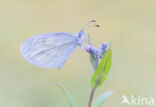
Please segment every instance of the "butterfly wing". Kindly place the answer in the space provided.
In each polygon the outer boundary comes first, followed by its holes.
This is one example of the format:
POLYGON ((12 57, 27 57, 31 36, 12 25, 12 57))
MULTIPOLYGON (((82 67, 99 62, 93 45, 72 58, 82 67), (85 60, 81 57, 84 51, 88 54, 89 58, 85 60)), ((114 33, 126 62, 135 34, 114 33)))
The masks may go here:
POLYGON ((21 45, 20 49, 23 56, 27 61, 35 65, 48 68, 57 68, 61 69, 61 68, 64 64, 67 59, 72 53, 76 48, 79 45, 77 41, 77 37, 71 34, 67 33, 50 33, 46 34, 42 34, 34 36, 25 40, 21 45))

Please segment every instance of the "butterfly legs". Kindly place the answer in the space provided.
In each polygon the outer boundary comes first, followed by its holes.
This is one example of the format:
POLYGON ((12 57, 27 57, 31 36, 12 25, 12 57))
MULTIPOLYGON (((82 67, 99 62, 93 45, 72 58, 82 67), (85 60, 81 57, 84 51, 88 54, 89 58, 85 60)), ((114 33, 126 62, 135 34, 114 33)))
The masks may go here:
MULTIPOLYGON (((92 45, 90 35, 88 34, 86 34, 87 38, 85 38, 82 40, 88 44, 86 45, 92 45)), ((80 45, 80 48, 84 51, 85 51, 84 47, 82 46, 84 45, 80 45)))
POLYGON ((85 38, 82 40, 88 43, 88 45, 92 45, 91 40, 91 38, 89 34, 86 34, 87 38, 85 38))

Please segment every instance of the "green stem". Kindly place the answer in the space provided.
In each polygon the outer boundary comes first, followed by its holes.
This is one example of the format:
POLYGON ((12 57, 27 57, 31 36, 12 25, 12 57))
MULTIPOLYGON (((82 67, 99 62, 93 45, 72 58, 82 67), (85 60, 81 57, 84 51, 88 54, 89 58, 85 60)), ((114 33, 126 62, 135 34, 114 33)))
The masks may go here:
POLYGON ((95 85, 92 89, 90 95, 88 106, 89 107, 91 107, 95 93, 97 87, 99 83, 102 76, 102 72, 101 74, 97 80, 95 85))
POLYGON ((88 106, 88 107, 92 107, 91 106, 93 99, 96 89, 97 88, 92 88, 90 95, 88 106))
MULTIPOLYGON (((100 79, 100 77, 96 82, 95 86, 92 88, 89 99, 88 106, 89 107, 91 107, 93 100, 96 90, 97 87, 100 79)), ((95 72, 99 64, 99 59, 97 58, 95 71, 93 72, 95 72)))
POLYGON ((93 100, 96 90, 97 87, 100 79, 98 79, 95 85, 92 89, 90 95, 88 105, 88 107, 91 107, 93 100))

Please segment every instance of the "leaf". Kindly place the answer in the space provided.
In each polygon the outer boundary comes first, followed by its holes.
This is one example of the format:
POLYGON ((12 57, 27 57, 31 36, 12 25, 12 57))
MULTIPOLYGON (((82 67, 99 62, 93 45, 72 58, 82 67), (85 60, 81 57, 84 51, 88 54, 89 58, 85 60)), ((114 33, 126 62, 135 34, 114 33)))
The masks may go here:
POLYGON ((102 94, 95 99, 92 104, 92 107, 101 107, 101 106, 107 98, 113 94, 115 92, 111 91, 107 91, 109 92, 106 92, 102 94))
POLYGON ((69 107, 75 107, 74 103, 73 103, 72 99, 69 94, 66 90, 62 85, 63 84, 59 84, 57 85, 58 87, 63 93, 67 99, 69 104, 69 107))
POLYGON ((100 87, 106 79, 110 70, 112 62, 112 56, 111 51, 109 48, 103 57, 99 65, 96 70, 96 71, 93 75, 91 79, 91 85, 92 89, 94 87, 97 88, 95 87, 100 87))

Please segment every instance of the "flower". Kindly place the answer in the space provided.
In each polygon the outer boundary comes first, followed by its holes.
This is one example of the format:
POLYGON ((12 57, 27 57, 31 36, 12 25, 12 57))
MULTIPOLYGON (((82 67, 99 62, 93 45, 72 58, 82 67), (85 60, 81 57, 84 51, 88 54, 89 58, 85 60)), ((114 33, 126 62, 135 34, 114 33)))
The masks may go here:
POLYGON ((86 49, 86 51, 92 55, 93 57, 94 55, 94 58, 98 57, 98 50, 92 46, 91 45, 87 45, 85 49, 86 49))
POLYGON ((90 61, 94 69, 94 71, 96 71, 98 64, 98 58, 99 60, 98 55, 98 50, 92 46, 91 45, 87 45, 85 49, 86 49, 86 50, 90 55, 90 61))
POLYGON ((85 49, 87 53, 88 52, 90 55, 90 60, 92 65, 95 71, 97 68, 99 63, 99 59, 103 59, 102 58, 107 50, 107 46, 108 47, 106 42, 105 42, 101 44, 100 44, 98 49, 97 49, 94 47, 90 45, 86 45, 85 49))
POLYGON ((107 49, 107 42, 103 42, 103 43, 99 45, 99 49, 100 48, 103 50, 107 49))
POLYGON ((108 48, 108 46, 106 42, 105 42, 99 45, 99 47, 98 52, 99 50, 99 58, 101 59, 104 55, 108 48))
POLYGON ((90 45, 86 45, 86 48, 85 48, 88 53, 90 53, 92 48, 90 45))

